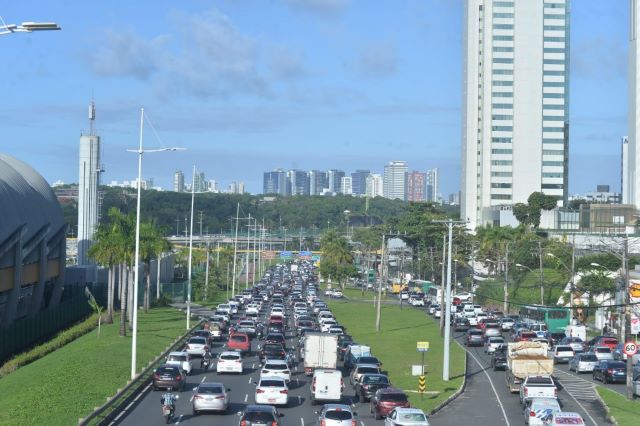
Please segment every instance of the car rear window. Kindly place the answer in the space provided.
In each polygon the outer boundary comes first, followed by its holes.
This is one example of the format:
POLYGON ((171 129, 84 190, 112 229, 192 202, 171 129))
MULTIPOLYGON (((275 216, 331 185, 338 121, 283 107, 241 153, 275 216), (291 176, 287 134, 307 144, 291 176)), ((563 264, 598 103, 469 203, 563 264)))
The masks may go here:
POLYGON ((552 380, 550 378, 546 377, 529 377, 528 381, 527 379, 527 384, 528 384, 539 385, 537 384, 545 385, 552 384, 552 380))
POLYGON ((380 396, 380 400, 388 401, 401 402, 405 402, 409 399, 407 399, 407 395, 403 393, 385 393, 381 395, 380 396))
POLYGON ((230 337, 230 340, 237 342, 245 342, 247 341, 247 337, 246 336, 238 335, 234 335, 230 337))
POLYGON ((266 423, 275 422, 276 419, 274 417, 271 413, 263 412, 248 412, 241 418, 244 420, 250 422, 255 422, 266 423))
POLYGON ((169 361, 180 362, 182 362, 187 361, 187 357, 183 355, 170 355, 168 358, 169 361))
POLYGON ((588 354, 590 355, 583 355, 580 357, 580 361, 590 362, 594 362, 597 361, 597 357, 594 355, 588 354))
POLYGON ((236 360, 240 359, 240 355, 230 354, 225 354, 220 356, 220 359, 225 360, 236 360))
POLYGON ((264 368, 270 370, 284 370, 288 369, 287 365, 285 364, 272 364, 266 363, 268 364, 265 364, 264 368))
POLYGON ((596 352, 601 353, 611 353, 611 349, 608 347, 599 347, 595 349, 596 352))
POLYGON ((384 384, 388 383, 388 378, 384 376, 364 376, 363 381, 363 383, 368 384, 384 384))
POLYGON ((569 346, 557 346, 556 348, 556 352, 573 352, 573 349, 569 346))
POLYGON ((625 369, 626 367, 626 363, 618 361, 614 362, 609 362, 607 365, 608 368, 620 368, 625 369))
POLYGON ((285 387, 285 381, 283 380, 269 379, 264 379, 260 381, 260 387, 285 387))
POLYGON ((156 370, 157 375, 158 374, 161 375, 165 375, 169 374, 171 375, 175 375, 179 374, 179 370, 178 368, 166 367, 161 367, 156 370))
POLYGON ((469 335, 473 336, 474 335, 482 335, 482 331, 478 330, 471 330, 470 332, 469 330, 469 335))
POLYGON ((378 373, 379 371, 379 369, 374 367, 359 367, 358 369, 358 373, 361 374, 374 373, 378 373))
POLYGON ((325 416, 324 417, 329 420, 338 420, 336 421, 351 420, 352 418, 352 413, 348 411, 340 410, 330 410, 325 412, 325 416))
POLYGON ((609 338, 605 338, 601 340, 601 343, 607 345, 617 345, 618 343, 617 339, 609 338))
POLYGON ((223 392, 223 388, 219 386, 200 386, 198 389, 197 393, 204 394, 222 394, 223 392))
POLYGON ((188 343, 193 344, 200 344, 204 345, 206 344, 206 340, 204 338, 200 337, 197 337, 189 339, 188 343))
POLYGON ((358 362, 361 363, 374 364, 378 364, 379 362, 377 358, 376 357, 372 357, 364 356, 358 358, 358 362))
POLYGON ((419 413, 404 413, 406 414, 401 414, 398 416, 399 420, 405 421, 416 422, 425 422, 426 420, 425 416, 423 414, 419 413))

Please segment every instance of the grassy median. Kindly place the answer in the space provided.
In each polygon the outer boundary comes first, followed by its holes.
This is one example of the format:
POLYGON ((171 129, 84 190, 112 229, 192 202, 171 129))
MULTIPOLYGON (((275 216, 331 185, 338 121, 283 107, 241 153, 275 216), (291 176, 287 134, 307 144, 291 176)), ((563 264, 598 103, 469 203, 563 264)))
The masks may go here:
POLYGON ((393 385, 407 391, 418 391, 418 377, 411 375, 411 365, 420 365, 422 355, 416 351, 416 341, 430 341, 430 350, 425 354, 426 388, 427 392, 437 392, 437 394, 426 394, 422 397, 418 393, 408 392, 412 406, 423 409, 427 413, 456 392, 462 384, 465 370, 465 353, 455 342, 451 344, 450 380, 446 382, 442 381, 443 344, 438 325, 423 311, 406 306, 402 309, 397 305, 383 304, 381 310, 381 332, 376 334, 375 327, 376 312, 373 303, 338 300, 329 300, 328 304, 339 322, 347 328, 347 332, 359 343, 371 346, 373 354, 383 362, 383 369, 387 371, 393 385))
MULTIPOLYGON (((103 325, 99 339, 96 330, 81 337, 50 354, 22 368, 0 380, 0 425, 32 425, 36 424, 59 425, 76 424, 78 419, 92 411, 94 407, 102 404, 130 379, 131 336, 119 337, 119 317, 115 317, 114 324, 103 325)), ((185 315, 172 308, 156 308, 145 314, 140 310, 138 318, 138 368, 145 366, 179 336, 185 332, 185 315)))
POLYGON ((600 396, 608 407, 610 411, 609 413, 616 421, 619 426, 630 426, 638 424, 640 412, 640 401, 628 401, 625 396, 617 392, 608 389, 602 386, 596 386, 596 389, 600 396))

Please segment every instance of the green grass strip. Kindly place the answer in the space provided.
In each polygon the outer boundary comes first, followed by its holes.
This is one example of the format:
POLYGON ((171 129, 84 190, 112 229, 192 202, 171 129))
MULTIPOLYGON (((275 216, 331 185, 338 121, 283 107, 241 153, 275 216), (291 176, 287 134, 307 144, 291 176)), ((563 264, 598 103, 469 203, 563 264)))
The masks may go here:
POLYGON ((411 366, 421 364, 421 354, 416 351, 416 341, 430 341, 430 349, 425 355, 426 391, 439 393, 422 395, 408 391, 411 406, 423 409, 427 414, 458 390, 463 382, 465 367, 465 351, 453 342, 450 347, 450 380, 446 382, 442 380, 443 350, 444 346, 438 325, 423 311, 406 306, 402 309, 397 305, 383 304, 381 310, 381 332, 376 334, 375 327, 376 310, 373 303, 328 299, 328 305, 340 323, 344 325, 357 342, 371 346, 373 354, 383 362, 383 370, 387 371, 393 385, 404 390, 418 391, 418 376, 411 376, 411 366))
POLYGON ((596 390, 609 409, 609 415, 613 417, 619 426, 630 426, 638 424, 640 413, 640 402, 636 400, 632 401, 627 400, 625 396, 617 392, 608 389, 602 386, 596 386, 596 390))
MULTIPOLYGON (((85 416, 124 386, 130 377, 131 339, 129 330, 127 337, 119 337, 119 317, 115 316, 113 324, 102 326, 101 337, 97 337, 97 329, 81 337, 40 359, 20 369, 0 380, 0 425, 32 425, 36 424, 59 425, 77 424, 78 418, 85 416)), ((145 314, 140 310, 138 318, 138 371, 156 357, 172 342, 185 331, 185 315, 172 308, 156 308, 145 314)))

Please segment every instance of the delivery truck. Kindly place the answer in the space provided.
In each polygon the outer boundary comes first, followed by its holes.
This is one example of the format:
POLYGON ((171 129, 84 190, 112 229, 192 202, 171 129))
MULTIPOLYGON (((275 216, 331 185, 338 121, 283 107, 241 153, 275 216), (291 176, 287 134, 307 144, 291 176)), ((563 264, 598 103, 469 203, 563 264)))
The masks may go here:
POLYGON ((535 376, 552 375, 554 368, 553 359, 548 357, 548 344, 544 342, 527 341, 509 343, 507 349, 507 361, 508 369, 506 373, 506 383, 511 393, 519 392, 521 383, 528 376, 535 376))
POLYGON ((311 376, 315 369, 336 369, 337 360, 338 336, 335 334, 312 332, 305 333, 304 354, 304 371, 306 376, 311 376))

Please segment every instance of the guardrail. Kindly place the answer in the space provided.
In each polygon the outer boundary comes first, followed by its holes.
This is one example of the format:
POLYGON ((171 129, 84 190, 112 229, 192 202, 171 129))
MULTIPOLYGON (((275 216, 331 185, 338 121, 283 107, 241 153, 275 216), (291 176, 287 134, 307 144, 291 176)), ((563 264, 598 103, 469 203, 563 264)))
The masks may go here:
POLYGON ((154 369, 167 357, 170 352, 182 347, 190 334, 200 326, 204 320, 199 320, 196 325, 187 331, 173 342, 157 357, 153 360, 133 379, 127 382, 124 388, 120 389, 101 406, 94 409, 87 417, 81 418, 77 421, 79 426, 97 425, 101 426, 111 424, 128 404, 132 402, 136 395, 145 388, 151 379, 154 369))

